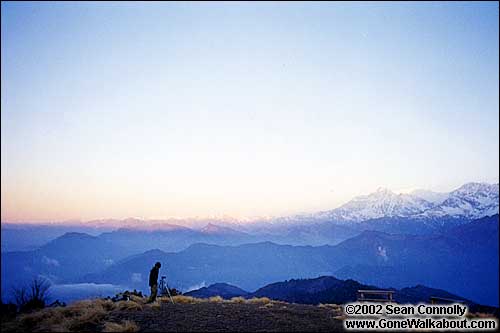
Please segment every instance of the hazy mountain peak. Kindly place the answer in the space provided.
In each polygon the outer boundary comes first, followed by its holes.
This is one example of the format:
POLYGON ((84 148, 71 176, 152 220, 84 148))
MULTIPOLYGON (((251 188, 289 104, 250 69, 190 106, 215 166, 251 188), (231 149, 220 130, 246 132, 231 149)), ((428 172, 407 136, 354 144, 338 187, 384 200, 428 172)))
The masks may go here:
POLYGON ((212 223, 208 223, 205 227, 201 229, 202 232, 207 233, 214 233, 218 232, 223 228, 217 225, 212 223))
POLYGON ((88 234, 79 232, 68 232, 57 238, 52 242, 66 240, 81 240, 98 239, 94 236, 92 236, 88 234))
POLYGON ((227 227, 220 226, 213 223, 208 223, 205 227, 200 230, 202 233, 209 234, 226 234, 224 235, 233 234, 239 234, 240 232, 231 228, 227 227))
POLYGON ((143 255, 159 256, 164 255, 167 253, 159 249, 152 249, 150 250, 149 250, 143 253, 143 255))

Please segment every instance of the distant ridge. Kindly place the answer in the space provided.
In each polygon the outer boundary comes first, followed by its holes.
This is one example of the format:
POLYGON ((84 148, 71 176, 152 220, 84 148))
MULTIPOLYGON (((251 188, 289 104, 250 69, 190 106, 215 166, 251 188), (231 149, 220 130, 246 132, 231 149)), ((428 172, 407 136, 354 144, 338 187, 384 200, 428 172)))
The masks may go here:
POLYGON ((187 291, 184 295, 190 296, 198 298, 206 298, 214 296, 221 296, 222 298, 229 299, 233 297, 242 296, 249 294, 248 292, 242 289, 232 285, 225 283, 217 283, 211 285, 207 287, 203 287, 199 289, 188 292, 187 291))

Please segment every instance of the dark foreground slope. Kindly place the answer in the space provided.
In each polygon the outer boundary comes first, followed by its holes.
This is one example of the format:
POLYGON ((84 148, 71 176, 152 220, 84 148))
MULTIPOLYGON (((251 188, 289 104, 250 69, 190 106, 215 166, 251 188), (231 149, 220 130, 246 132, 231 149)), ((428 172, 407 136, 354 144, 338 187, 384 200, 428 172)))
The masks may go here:
POLYGON ((33 332, 38 331, 83 332, 118 331, 137 332, 200 332, 204 331, 215 332, 236 332, 291 331, 330 332, 342 330, 341 308, 337 306, 319 306, 292 304, 281 302, 273 302, 268 299, 255 299, 251 301, 237 300, 229 302, 216 298, 209 301, 204 301, 184 296, 175 296, 175 304, 169 303, 167 299, 163 299, 153 304, 144 304, 145 299, 138 299, 127 301, 113 302, 109 300, 98 300, 77 302, 64 308, 49 308, 25 315, 20 315, 16 319, 8 321, 2 321, 1 332, 33 332))
POLYGON ((160 309, 140 312, 133 311, 113 313, 108 320, 119 322, 125 320, 132 320, 140 327, 141 331, 150 332, 179 331, 218 331, 222 332, 249 331, 309 331, 313 332, 328 331, 342 331, 342 320, 334 319, 335 315, 331 309, 308 305, 269 303, 270 305, 239 303, 215 303, 207 302, 192 304, 178 304, 162 303, 160 309))

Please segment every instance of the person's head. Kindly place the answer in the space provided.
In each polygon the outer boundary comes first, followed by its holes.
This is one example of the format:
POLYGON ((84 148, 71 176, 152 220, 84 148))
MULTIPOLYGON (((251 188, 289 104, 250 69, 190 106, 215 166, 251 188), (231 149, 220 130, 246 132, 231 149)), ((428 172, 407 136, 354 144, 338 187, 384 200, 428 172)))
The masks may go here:
POLYGON ((155 265, 155 267, 160 268, 161 267, 161 263, 160 262, 156 262, 155 265))

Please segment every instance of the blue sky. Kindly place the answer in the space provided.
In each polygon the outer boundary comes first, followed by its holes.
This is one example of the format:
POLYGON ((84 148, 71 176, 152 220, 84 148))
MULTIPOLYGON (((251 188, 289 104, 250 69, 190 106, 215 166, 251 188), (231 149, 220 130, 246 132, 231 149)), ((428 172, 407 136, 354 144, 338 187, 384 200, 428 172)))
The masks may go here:
POLYGON ((278 215, 334 208, 357 194, 370 192, 381 186, 396 190, 418 188, 449 191, 468 181, 498 182, 499 158, 499 50, 498 3, 123 3, 2 3, 1 98, 2 221, 18 221, 137 217, 202 216, 222 214, 237 216, 278 215))

